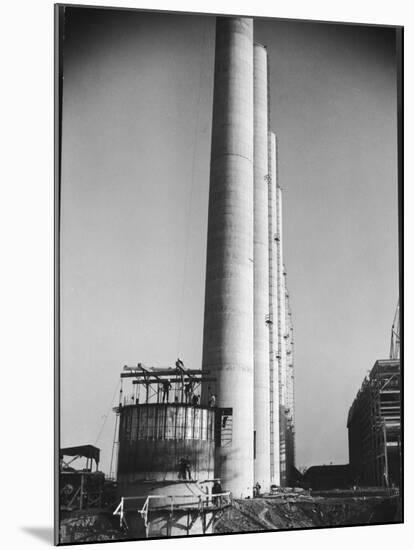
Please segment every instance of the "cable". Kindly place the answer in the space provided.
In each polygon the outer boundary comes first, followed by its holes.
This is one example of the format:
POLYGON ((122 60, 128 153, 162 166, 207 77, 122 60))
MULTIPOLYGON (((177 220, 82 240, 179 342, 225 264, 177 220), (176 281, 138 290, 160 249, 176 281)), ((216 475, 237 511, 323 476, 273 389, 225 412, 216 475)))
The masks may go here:
POLYGON ((108 413, 104 415, 104 420, 94 444, 96 445, 99 440, 101 436, 110 412, 112 409, 113 404, 118 388, 121 382, 119 381, 118 381, 108 409, 108 413))
POLYGON ((195 132, 193 153, 192 158, 191 177, 189 199, 187 209, 185 235, 186 242, 185 247, 185 255, 183 271, 181 295, 178 335, 177 342, 177 356, 181 358, 181 345, 184 305, 185 286, 187 274, 189 243, 189 234, 193 197, 195 169, 195 161, 198 144, 198 136, 200 113, 201 94, 204 63, 205 51, 205 46, 207 31, 207 25, 203 29, 203 34, 201 50, 201 57, 199 77, 198 95, 196 103, 196 115, 195 132))
POLYGON ((115 423, 114 434, 112 448, 111 456, 109 474, 109 476, 112 480, 113 476, 112 474, 113 468, 114 454, 115 450, 116 440, 117 431, 118 421, 118 414, 116 414, 115 423))

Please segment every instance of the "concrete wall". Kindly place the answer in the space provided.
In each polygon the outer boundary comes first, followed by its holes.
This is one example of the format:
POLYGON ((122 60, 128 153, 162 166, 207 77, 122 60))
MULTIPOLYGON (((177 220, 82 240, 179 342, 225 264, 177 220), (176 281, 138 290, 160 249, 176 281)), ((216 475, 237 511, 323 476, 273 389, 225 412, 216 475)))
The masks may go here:
POLYGON ((203 368, 216 377, 215 389, 218 407, 228 407, 233 409, 233 430, 231 443, 216 450, 216 474, 222 478, 224 490, 230 490, 236 497, 252 495, 253 481, 253 194, 253 20, 246 18, 217 18, 210 183, 207 254, 203 354, 203 368))
POLYGON ((270 487, 270 404, 269 351, 269 330, 266 321, 269 314, 269 235, 268 218, 269 214, 268 179, 268 79, 267 50, 261 45, 255 43, 254 48, 254 241, 254 397, 254 415, 255 445, 254 482, 259 482, 263 491, 268 491, 270 487))

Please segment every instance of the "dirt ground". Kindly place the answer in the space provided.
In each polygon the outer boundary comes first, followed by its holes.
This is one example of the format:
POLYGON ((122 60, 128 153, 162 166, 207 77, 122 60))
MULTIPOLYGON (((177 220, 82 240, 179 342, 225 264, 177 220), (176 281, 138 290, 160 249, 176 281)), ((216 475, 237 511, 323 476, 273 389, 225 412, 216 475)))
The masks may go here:
POLYGON ((241 500, 234 500, 232 506, 224 511, 217 520, 215 524, 215 533, 223 533, 257 531, 336 526, 401 522, 401 517, 399 497, 357 497, 353 498, 296 496, 289 498, 260 498, 241 500))

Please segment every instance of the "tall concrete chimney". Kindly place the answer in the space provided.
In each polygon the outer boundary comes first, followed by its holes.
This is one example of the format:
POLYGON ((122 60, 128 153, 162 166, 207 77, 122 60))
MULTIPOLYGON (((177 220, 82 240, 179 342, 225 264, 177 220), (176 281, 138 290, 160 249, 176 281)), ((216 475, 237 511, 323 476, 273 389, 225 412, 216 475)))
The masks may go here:
POLYGON ((210 182, 203 353, 203 369, 208 370, 217 379, 210 387, 217 395, 217 407, 225 408, 221 422, 222 435, 216 454, 216 475, 222 478, 223 488, 232 491, 234 497, 251 496, 253 485, 253 387, 254 383, 253 368, 253 20, 248 18, 217 18, 210 182))
POLYGON ((282 188, 277 184, 276 193, 276 205, 277 215, 276 219, 277 229, 277 267, 278 289, 277 293, 278 299, 278 318, 279 334, 278 351, 279 393, 280 437, 279 443, 280 453, 280 481, 282 486, 285 486, 287 482, 286 429, 286 416, 285 411, 286 407, 287 387, 287 366, 287 339, 289 335, 287 331, 286 320, 286 297, 285 274, 285 269, 283 257, 283 236, 282 213, 282 188))
POLYGON ((268 491, 270 487, 270 388, 269 365, 269 329, 267 324, 270 320, 269 315, 269 229, 268 220, 269 216, 268 175, 269 170, 268 121, 268 79, 267 50, 261 45, 255 43, 254 48, 254 208, 254 364, 254 418, 255 446, 254 479, 260 484, 263 491, 268 491))
POLYGON ((278 270, 279 238, 277 220, 278 216, 277 211, 277 158, 276 137, 274 133, 270 131, 269 136, 269 249, 269 314, 272 322, 269 327, 269 351, 270 407, 270 454, 271 484, 280 485, 280 440, 279 389, 279 359, 280 327, 278 293, 278 270))

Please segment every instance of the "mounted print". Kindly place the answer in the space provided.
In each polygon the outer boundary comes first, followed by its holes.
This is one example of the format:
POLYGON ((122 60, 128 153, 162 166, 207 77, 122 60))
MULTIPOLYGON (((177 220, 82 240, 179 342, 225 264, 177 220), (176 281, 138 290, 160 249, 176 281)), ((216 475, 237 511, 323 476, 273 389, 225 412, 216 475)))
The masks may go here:
POLYGON ((271 531, 287 530, 402 522, 402 436, 400 327, 402 195, 402 27, 354 24, 78 6, 59 4, 56 9, 56 427, 55 544, 70 544, 271 531))

